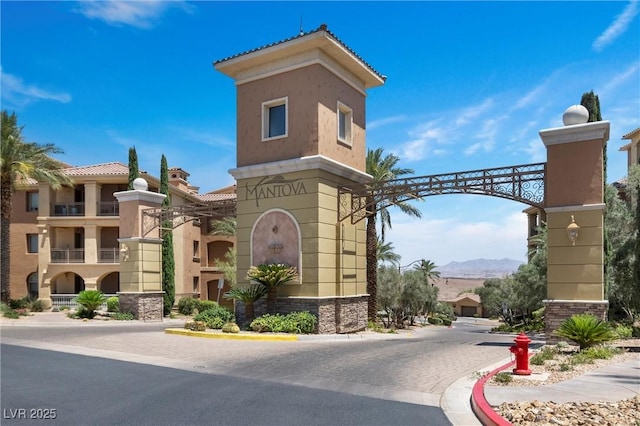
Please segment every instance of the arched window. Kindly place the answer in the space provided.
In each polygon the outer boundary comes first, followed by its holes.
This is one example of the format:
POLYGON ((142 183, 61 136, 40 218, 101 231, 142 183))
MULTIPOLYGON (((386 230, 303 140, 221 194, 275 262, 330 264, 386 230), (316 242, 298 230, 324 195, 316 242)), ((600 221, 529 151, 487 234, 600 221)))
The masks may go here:
POLYGON ((39 294, 39 289, 38 276, 37 272, 33 272, 28 276, 27 281, 27 287, 28 293, 30 298, 35 299, 37 299, 39 294))

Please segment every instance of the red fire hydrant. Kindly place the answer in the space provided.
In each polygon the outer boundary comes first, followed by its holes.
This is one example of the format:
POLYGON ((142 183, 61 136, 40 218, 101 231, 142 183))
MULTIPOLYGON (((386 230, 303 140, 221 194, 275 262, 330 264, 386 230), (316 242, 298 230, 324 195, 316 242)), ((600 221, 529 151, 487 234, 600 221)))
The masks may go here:
POLYGON ((520 375, 530 375, 531 371, 529 368, 529 359, 528 346, 531 341, 524 333, 520 333, 514 341, 515 345, 510 347, 510 352, 514 354, 516 359, 516 367, 513 371, 513 374, 520 375))

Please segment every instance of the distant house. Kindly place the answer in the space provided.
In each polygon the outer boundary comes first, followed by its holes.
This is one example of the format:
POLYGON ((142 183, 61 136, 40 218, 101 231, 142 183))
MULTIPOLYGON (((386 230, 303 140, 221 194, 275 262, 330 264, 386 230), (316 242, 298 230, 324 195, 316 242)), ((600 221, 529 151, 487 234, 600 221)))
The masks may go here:
POLYGON ((485 317, 484 309, 480 301, 480 296, 473 293, 463 293, 455 298, 444 301, 452 307, 457 316, 470 317, 476 316, 485 317))
MULTIPOLYGON (((13 194, 12 221, 10 226, 11 244, 10 258, 11 266, 10 286, 12 298, 17 299, 26 296, 43 299, 54 306, 69 305, 76 294, 85 289, 97 289, 106 294, 115 294, 120 291, 119 226, 119 205, 113 194, 128 189, 128 166, 117 161, 78 167, 67 167, 64 172, 74 180, 74 186, 54 192, 48 184, 30 180, 13 194)), ((229 290, 228 283, 224 283, 224 275, 216 266, 218 261, 223 260, 227 250, 235 244, 235 236, 211 236, 211 219, 203 216, 200 220, 190 220, 174 229, 175 278, 176 302, 183 297, 217 300, 218 294, 229 290), (219 290, 221 281, 224 286, 219 290)), ((235 185, 201 195, 187 180, 189 174, 180 168, 171 168, 168 173, 172 207, 193 204, 207 204, 222 200, 236 200, 235 185)), ((159 179, 142 171, 140 175, 149 183, 149 191, 158 192, 159 179)), ((223 301, 231 307, 231 302, 223 301)))

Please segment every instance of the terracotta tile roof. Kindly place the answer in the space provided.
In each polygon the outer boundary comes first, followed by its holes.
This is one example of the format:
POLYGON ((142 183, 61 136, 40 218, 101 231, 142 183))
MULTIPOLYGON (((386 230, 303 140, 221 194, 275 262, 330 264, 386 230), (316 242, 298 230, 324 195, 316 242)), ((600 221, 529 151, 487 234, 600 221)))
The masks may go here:
POLYGON ((474 293, 464 293, 455 298, 446 301, 449 302, 458 302, 464 299, 469 299, 475 302, 480 303, 480 296, 474 293))
POLYGON ((204 202, 218 201, 229 200, 233 200, 237 199, 236 194, 224 194, 210 193, 206 193, 204 194, 194 194, 197 198, 204 202))
POLYGON ((276 42, 275 42, 237 54, 215 61, 214 66, 220 63, 246 55, 252 53, 275 46, 313 34, 323 31, 336 41, 361 62, 372 72, 384 81, 386 77, 377 71, 354 51, 328 29, 326 24, 322 24, 317 29, 306 32, 302 32, 295 36, 276 42))
POLYGON ((72 167, 65 169, 65 173, 70 176, 87 176, 110 175, 128 175, 129 171, 127 165, 119 162, 112 162, 108 163, 104 163, 100 164, 76 167, 72 167))

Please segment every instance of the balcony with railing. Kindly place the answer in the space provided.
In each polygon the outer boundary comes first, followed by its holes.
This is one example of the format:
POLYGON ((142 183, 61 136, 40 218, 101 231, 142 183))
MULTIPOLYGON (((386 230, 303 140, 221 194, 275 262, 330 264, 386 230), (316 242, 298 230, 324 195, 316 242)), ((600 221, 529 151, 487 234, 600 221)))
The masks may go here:
POLYGON ((119 248, 100 248, 99 251, 98 263, 119 263, 119 248))
MULTIPOLYGON (((52 307, 57 308, 66 307, 72 309, 77 309, 78 305, 76 301, 77 294, 51 294, 50 297, 52 301, 52 307)), ((100 306, 99 310, 106 311, 107 309, 106 302, 100 306)), ((104 294, 105 298, 116 296, 118 296, 114 294, 104 294)))
POLYGON ((83 202, 75 202, 77 203, 59 204, 53 204, 52 215, 55 216, 85 216, 85 206, 83 202))
POLYGON ((51 263, 85 263, 85 254, 84 249, 51 249, 51 263))
POLYGON ((98 208, 97 212, 98 216, 119 216, 119 205, 118 201, 102 201, 98 203, 98 208))

